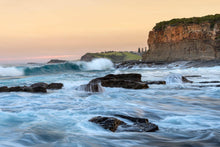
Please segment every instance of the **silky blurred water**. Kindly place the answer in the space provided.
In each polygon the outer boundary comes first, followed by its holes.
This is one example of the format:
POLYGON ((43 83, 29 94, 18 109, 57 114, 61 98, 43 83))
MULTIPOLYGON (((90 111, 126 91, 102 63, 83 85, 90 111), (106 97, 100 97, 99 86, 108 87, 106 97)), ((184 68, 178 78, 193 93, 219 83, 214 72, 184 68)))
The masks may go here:
MULTIPOLYGON (((49 72, 41 68, 43 65, 38 66, 42 72, 37 74, 33 74, 25 75, 26 66, 12 67, 0 67, 0 86, 16 86, 29 85, 38 82, 44 82, 49 83, 56 82, 60 82, 64 84, 64 88, 60 90, 49 90, 47 94, 35 93, 14 92, 6 93, 0 93, 0 146, 5 147, 36 146, 34 147, 87 147, 103 147, 101 146, 124 147, 155 146, 165 147, 176 146, 189 147, 193 146, 198 147, 203 146, 205 147, 220 146, 220 87, 213 87, 218 83, 201 84, 200 81, 220 81, 220 66, 212 67, 191 68, 179 67, 153 67, 125 69, 114 69, 109 62, 98 68, 93 69, 92 66, 97 67, 96 64, 87 64, 86 68, 82 69, 85 63, 77 63, 79 70, 75 69, 70 69, 69 66, 59 65, 61 71, 53 70, 53 72, 49 72), (139 90, 135 90, 119 88, 105 88, 104 93, 92 93, 76 90, 79 85, 88 83, 92 79, 110 74, 131 73, 141 73, 143 81, 152 80, 166 80, 167 85, 149 85, 150 89, 139 90), (102 128, 97 125, 87 121, 96 116, 112 116, 116 114, 121 114, 136 117, 143 117, 148 119, 159 126, 159 131, 155 132, 138 133, 132 132, 111 132, 102 128), (181 83, 180 76, 200 75, 196 77, 187 78, 195 83, 181 83), (198 87, 202 85, 213 85, 208 87, 198 87), (65 71, 63 68, 69 68, 65 71)), ((34 67, 28 67, 30 69, 36 68, 34 67)))

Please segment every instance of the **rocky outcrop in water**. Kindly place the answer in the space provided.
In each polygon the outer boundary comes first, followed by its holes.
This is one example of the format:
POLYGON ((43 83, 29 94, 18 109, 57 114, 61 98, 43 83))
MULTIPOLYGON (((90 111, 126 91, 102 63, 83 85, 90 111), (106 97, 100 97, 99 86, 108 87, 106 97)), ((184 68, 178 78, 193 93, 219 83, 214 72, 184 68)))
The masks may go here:
POLYGON ((154 124, 149 122, 148 119, 142 118, 137 118, 128 116, 120 115, 116 115, 114 116, 119 117, 128 120, 134 124, 130 125, 116 118, 112 117, 106 117, 98 116, 91 119, 89 121, 97 124, 104 128, 104 129, 109 130, 113 132, 148 132, 153 132, 159 130, 158 126, 154 124))
POLYGON ((24 86, 8 87, 6 86, 0 87, 0 92, 25 92, 40 93, 47 93, 47 89, 52 89, 56 90, 58 89, 62 89, 63 85, 62 83, 53 83, 49 84, 41 82, 33 84, 30 86, 24 86))
POLYGON ((203 17, 198 18, 194 17, 195 18, 181 19, 174 19, 169 21, 165 21, 157 24, 154 28, 149 34, 148 41, 149 48, 148 52, 143 55, 143 61, 156 62, 160 61, 165 62, 185 60, 220 60, 220 14, 215 15, 211 15, 203 17))
POLYGON ((120 74, 116 75, 110 74, 109 75, 91 80, 88 84, 79 86, 81 90, 83 90, 91 92, 100 92, 104 91, 98 86, 100 86, 99 83, 104 87, 117 87, 129 89, 145 89, 149 88, 147 84, 146 83, 141 81, 141 75, 139 74, 120 74))

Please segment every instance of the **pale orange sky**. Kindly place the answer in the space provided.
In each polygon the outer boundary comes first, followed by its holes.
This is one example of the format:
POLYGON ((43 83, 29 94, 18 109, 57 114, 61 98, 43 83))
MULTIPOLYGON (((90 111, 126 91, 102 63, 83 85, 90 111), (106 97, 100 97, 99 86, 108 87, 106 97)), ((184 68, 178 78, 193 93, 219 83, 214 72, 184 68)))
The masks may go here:
POLYGON ((186 0, 182 1, 172 0, 0 0, 0 63, 11 62, 21 62, 42 61, 46 61, 47 56, 59 58, 75 59, 79 59, 81 55, 87 52, 94 52, 112 50, 121 50, 136 51, 138 47, 143 47, 147 45, 147 39, 148 33, 157 22, 176 18, 198 16, 220 13, 220 0, 186 0))

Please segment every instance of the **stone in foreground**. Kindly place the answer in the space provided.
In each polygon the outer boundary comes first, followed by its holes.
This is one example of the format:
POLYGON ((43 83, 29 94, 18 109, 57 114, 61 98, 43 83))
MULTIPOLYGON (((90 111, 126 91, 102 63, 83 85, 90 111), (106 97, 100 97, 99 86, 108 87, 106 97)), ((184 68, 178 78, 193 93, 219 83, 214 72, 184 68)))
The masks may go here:
POLYGON ((148 119, 142 118, 137 118, 128 116, 120 115, 114 115, 120 117, 124 119, 126 119, 134 123, 131 125, 124 122, 116 118, 112 117, 106 117, 98 116, 91 119, 88 121, 95 123, 99 125, 103 128, 107 130, 109 130, 113 132, 148 132, 154 132, 158 130, 159 130, 158 126, 152 123, 150 123, 149 124, 148 119))

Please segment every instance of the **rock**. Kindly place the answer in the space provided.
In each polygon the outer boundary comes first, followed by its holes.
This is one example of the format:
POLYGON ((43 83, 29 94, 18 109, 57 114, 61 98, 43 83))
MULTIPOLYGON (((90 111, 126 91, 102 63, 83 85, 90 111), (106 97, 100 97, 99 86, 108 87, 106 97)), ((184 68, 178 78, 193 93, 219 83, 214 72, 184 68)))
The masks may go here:
POLYGON ((59 63, 64 63, 68 61, 64 60, 54 59, 51 59, 48 63, 48 64, 59 63))
POLYGON ((62 89, 63 85, 62 83, 52 83, 48 85, 47 88, 48 89, 62 89))
POLYGON ((9 88, 9 92, 19 92, 24 91, 24 88, 19 86, 15 86, 17 87, 11 87, 9 88))
POLYGON ((130 89, 144 89, 149 88, 147 84, 143 82, 141 82, 141 75, 139 74, 120 74, 116 75, 110 74, 103 77, 97 78, 90 81, 89 84, 93 84, 102 83, 100 84, 104 87, 118 87, 130 89))
POLYGON ((139 82, 124 80, 116 80, 112 79, 110 80, 103 80, 101 81, 101 85, 104 87, 119 87, 129 89, 146 89, 150 87, 145 83, 143 82, 139 82))
POLYGON ((79 90, 81 90, 89 92, 103 92, 104 90, 100 85, 99 83, 88 83, 90 84, 81 85, 79 88, 79 90))
POLYGON ((198 83, 205 83, 203 84, 210 83, 220 83, 220 81, 203 81, 198 83))
POLYGON ((89 120, 91 122, 95 123, 99 125, 105 129, 109 130, 113 132, 115 132, 117 129, 119 125, 124 124, 124 122, 112 117, 104 117, 99 116, 95 117, 89 120))
POLYGON ((165 85, 166 83, 166 81, 143 81, 147 84, 161 84, 165 85))
POLYGON ((38 83, 32 84, 30 87, 32 88, 32 92, 39 92, 46 93, 47 92, 47 88, 48 84, 46 83, 40 82, 38 83))
POLYGON ((47 91, 47 89, 60 89, 64 86, 63 85, 62 83, 52 83, 48 85, 47 83, 40 82, 38 83, 32 84, 31 86, 27 87, 28 86, 24 86, 20 87, 22 86, 11 87, 9 88, 5 86, 4 87, 0 87, 0 92, 32 92, 36 93, 39 92, 46 93, 47 91))
POLYGON ((116 115, 114 116, 120 117, 124 119, 126 119, 134 123, 132 124, 134 125, 129 125, 126 123, 116 118, 112 117, 103 117, 101 116, 95 117, 89 120, 90 121, 99 125, 105 129, 109 130, 113 132, 117 131, 118 132, 153 132, 159 129, 157 125, 148 122, 148 119, 142 118, 136 118, 128 116, 120 115, 116 115))
POLYGON ((9 90, 7 86, 2 86, 4 87, 0 87, 0 92, 9 92, 9 90))
POLYGON ((188 80, 186 77, 182 76, 182 82, 187 83, 193 83, 193 81, 188 80))
POLYGON ((150 31, 148 39, 148 43, 149 49, 147 53, 143 54, 142 59, 143 61, 154 62, 161 61, 165 62, 176 61, 184 61, 200 60, 204 61, 213 60, 220 60, 220 14, 198 18, 192 18, 177 19, 169 21, 164 21, 157 24, 152 31, 150 31), (196 21, 194 23, 193 19, 196 21), (190 22, 192 23, 185 23, 190 22))
POLYGON ((116 74, 118 75, 110 74, 103 77, 94 79, 89 82, 91 83, 98 83, 105 80, 123 80, 130 81, 141 82, 141 74, 137 74, 134 73, 130 74, 116 74))

